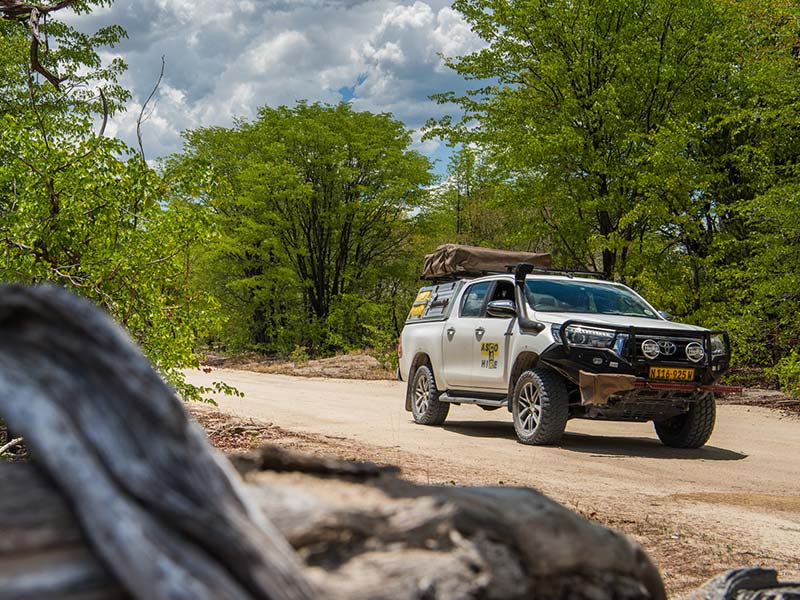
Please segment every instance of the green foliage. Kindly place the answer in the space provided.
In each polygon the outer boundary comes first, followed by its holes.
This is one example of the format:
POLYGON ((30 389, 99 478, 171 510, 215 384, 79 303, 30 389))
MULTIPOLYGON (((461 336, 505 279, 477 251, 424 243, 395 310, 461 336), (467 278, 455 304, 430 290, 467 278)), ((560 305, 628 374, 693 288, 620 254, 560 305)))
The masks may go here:
MULTIPOLYGON (((429 132, 470 148, 479 159, 497 214, 517 214, 519 240, 506 245, 550 248, 560 266, 600 269, 636 286, 659 306, 684 320, 732 330, 738 364, 781 365, 781 373, 791 373, 793 361, 785 355, 800 346, 800 325, 794 317, 798 308, 798 163, 800 156, 797 120, 800 83, 797 46, 799 7, 781 0, 745 3, 722 0, 664 0, 635 4, 621 0, 573 4, 537 1, 457 0, 453 3, 487 44, 484 49, 449 61, 450 66, 465 77, 481 81, 481 86, 462 97, 441 93, 438 101, 459 103, 466 117, 458 123, 448 119, 430 123, 429 132)), ((452 178, 463 181, 465 172, 463 160, 452 168, 452 178)))
POLYGON ((185 153, 170 160, 167 168, 211 172, 213 184, 204 191, 203 200, 212 211, 220 236, 203 257, 204 272, 197 284, 217 297, 229 322, 220 337, 227 347, 288 354, 297 346, 306 346, 313 354, 364 347, 372 338, 367 326, 390 325, 391 336, 399 334, 397 287, 409 279, 408 272, 396 268, 407 258, 407 241, 413 232, 412 212, 424 202, 426 185, 432 182, 428 160, 409 148, 412 139, 402 124, 387 115, 353 111, 347 103, 333 106, 300 102, 295 107, 262 108, 255 122, 240 122, 233 129, 207 128, 186 133, 185 153))
POLYGON ((628 247, 647 227, 650 201, 640 179, 652 157, 652 136, 673 121, 695 112, 697 96, 703 96, 736 47, 723 26, 730 20, 718 2, 658 1, 635 5, 623 0, 605 0, 587 3, 502 2, 498 0, 463 0, 453 3, 489 45, 483 51, 450 60, 451 67, 467 77, 494 82, 463 98, 444 93, 439 100, 460 103, 466 114, 463 122, 452 126, 447 120, 431 130, 454 141, 475 143, 502 179, 514 182, 521 205, 532 217, 528 230, 529 237, 545 238, 564 266, 590 267, 611 273, 624 271, 628 247))
MULTIPOLYGON (((195 184, 189 176, 177 172, 169 180, 158 175, 120 141, 98 134, 99 125, 126 102, 129 95, 115 82, 125 67, 119 59, 103 66, 97 48, 115 44, 125 33, 117 27, 109 27, 89 37, 50 17, 47 29, 51 48, 43 59, 51 70, 68 78, 59 91, 30 71, 26 28, 21 24, 0 20, 0 71, 4 76, 0 82, 0 278, 4 281, 62 285, 106 308, 132 335, 159 370, 184 393, 199 397, 203 392, 185 384, 180 368, 199 364, 194 351, 196 336, 205 334, 218 320, 212 301, 191 286, 195 251, 210 237, 211 227, 205 208, 188 199, 195 184)), ((79 3, 79 10, 88 10, 94 3, 79 3)))
POLYGON ((306 347, 298 345, 289 355, 288 357, 291 362, 297 365, 303 365, 307 364, 310 359, 308 352, 306 347))
POLYGON ((774 367, 769 369, 769 373, 777 377, 782 388, 789 394, 796 398, 800 398, 800 355, 797 350, 792 350, 789 355, 782 357, 774 367))

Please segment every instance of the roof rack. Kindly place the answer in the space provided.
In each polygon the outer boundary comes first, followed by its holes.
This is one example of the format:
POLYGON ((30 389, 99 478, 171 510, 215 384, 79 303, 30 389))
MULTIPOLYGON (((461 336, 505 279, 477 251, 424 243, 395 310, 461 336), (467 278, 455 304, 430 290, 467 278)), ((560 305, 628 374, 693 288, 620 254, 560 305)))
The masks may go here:
MULTIPOLYGON (((436 284, 464 279, 469 279, 491 275, 514 274, 518 265, 506 265, 505 270, 494 270, 464 271, 452 273, 441 277, 422 279, 436 284)), ((608 281, 609 277, 607 273, 596 271, 576 271, 570 270, 539 267, 533 267, 530 272, 532 274, 538 274, 561 275, 571 278, 576 277, 592 277, 608 281)))
MULTIPOLYGON (((585 277, 594 277, 605 280, 609 280, 609 276, 606 272, 592 271, 578 271, 558 269, 548 268, 533 268, 531 273, 537 273, 557 275, 562 275, 571 278, 576 276, 585 277)), ((509 272, 513 272, 515 267, 511 267, 509 272)))
POLYGON ((457 281, 463 279, 471 279, 486 276, 513 273, 513 266, 508 269, 503 271, 493 270, 469 271, 461 271, 444 275, 440 277, 433 277, 427 278, 423 276, 419 278, 424 281, 429 281, 436 284, 446 282, 457 281))

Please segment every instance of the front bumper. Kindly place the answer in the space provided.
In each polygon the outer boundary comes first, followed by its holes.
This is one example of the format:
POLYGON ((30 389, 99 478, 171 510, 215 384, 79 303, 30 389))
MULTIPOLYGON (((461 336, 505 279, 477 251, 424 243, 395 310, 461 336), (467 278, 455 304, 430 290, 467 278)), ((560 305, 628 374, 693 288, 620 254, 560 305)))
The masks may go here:
POLYGON ((669 390, 680 392, 732 393, 742 391, 739 387, 717 385, 718 379, 729 366, 730 354, 712 356, 711 345, 711 335, 722 334, 729 349, 727 333, 722 331, 673 331, 653 328, 600 326, 595 323, 570 320, 561 325, 560 335, 561 341, 550 346, 541 355, 542 362, 562 373, 568 379, 584 389, 591 382, 595 390, 606 388, 669 390), (569 345, 565 331, 571 325, 575 325, 615 330, 618 337, 625 340, 616 350, 612 348, 591 348, 569 345), (688 381, 677 381, 651 378, 651 367, 659 367, 663 370, 678 369, 693 369, 692 379, 688 381), (648 360, 641 351, 642 342, 651 339, 671 347, 673 353, 648 360), (694 341, 703 347, 705 355, 699 362, 693 362, 681 355, 686 346, 694 341))

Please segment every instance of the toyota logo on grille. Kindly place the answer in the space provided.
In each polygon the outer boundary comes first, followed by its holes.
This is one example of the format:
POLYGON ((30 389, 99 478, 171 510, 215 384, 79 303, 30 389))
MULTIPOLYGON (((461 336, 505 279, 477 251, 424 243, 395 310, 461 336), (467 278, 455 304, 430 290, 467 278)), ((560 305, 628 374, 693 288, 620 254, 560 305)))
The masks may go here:
POLYGON ((666 340, 660 340, 658 344, 661 354, 666 356, 670 356, 674 355, 677 349, 676 344, 670 341, 666 340))

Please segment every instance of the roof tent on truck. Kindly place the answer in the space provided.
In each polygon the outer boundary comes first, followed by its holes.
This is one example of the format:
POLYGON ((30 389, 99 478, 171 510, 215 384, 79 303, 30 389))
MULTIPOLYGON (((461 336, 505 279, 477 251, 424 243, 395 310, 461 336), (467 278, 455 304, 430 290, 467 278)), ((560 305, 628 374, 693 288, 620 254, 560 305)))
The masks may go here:
POLYGON ((550 254, 500 250, 487 248, 454 244, 445 244, 440 246, 432 253, 425 256, 422 279, 432 282, 420 289, 408 315, 407 322, 428 321, 446 319, 449 312, 450 301, 457 293, 465 279, 490 274, 511 272, 519 263, 528 263, 539 269, 548 269, 551 264, 550 254))
POLYGON ((455 244, 445 244, 440 246, 432 253, 425 256, 422 279, 433 281, 466 277, 473 277, 495 273, 507 273, 517 265, 521 263, 528 263, 537 268, 546 269, 551 267, 551 254, 501 250, 488 248, 455 244))

